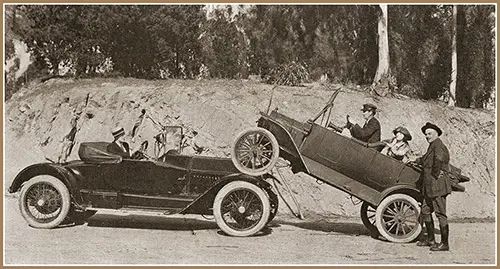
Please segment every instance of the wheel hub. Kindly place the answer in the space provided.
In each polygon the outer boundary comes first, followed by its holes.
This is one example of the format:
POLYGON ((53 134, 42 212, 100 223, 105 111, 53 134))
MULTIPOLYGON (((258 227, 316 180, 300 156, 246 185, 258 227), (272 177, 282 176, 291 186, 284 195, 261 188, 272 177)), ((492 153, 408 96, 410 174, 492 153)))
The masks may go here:
POLYGON ((244 214, 246 210, 247 209, 243 206, 239 206, 238 208, 238 212, 241 214, 244 214))
POLYGON ((40 199, 37 201, 37 205, 41 207, 44 206, 45 202, 44 199, 40 199))
POLYGON ((260 153, 260 147, 256 145, 255 145, 251 147, 251 152, 255 155, 259 155, 260 153))
POLYGON ((406 221, 406 217, 403 215, 399 213, 397 214, 396 214, 395 218, 398 223, 404 223, 406 221))

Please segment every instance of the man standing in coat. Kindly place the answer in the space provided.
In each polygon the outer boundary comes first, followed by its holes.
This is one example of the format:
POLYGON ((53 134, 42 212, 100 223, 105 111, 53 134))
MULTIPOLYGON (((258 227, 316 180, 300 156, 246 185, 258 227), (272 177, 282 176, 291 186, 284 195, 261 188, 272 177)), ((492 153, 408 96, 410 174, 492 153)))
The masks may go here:
POLYGON ((363 117, 365 120, 363 127, 362 127, 357 124, 352 124, 349 120, 349 116, 347 116, 347 121, 346 128, 348 128, 352 136, 353 137, 364 142, 371 143, 380 141, 381 137, 381 129, 380 122, 374 117, 376 113, 377 108, 374 104, 363 104, 363 109, 360 110, 363 112, 363 117))
POLYGON ((449 229, 446 212, 446 196, 452 192, 451 184, 448 178, 449 164, 449 152, 447 148, 443 143, 439 137, 443 131, 437 126, 431 123, 427 122, 421 129, 425 136, 429 144, 427 151, 421 158, 417 159, 417 163, 422 164, 422 170, 421 174, 422 186, 421 191, 424 197, 421 212, 424 223, 427 230, 427 238, 417 243, 418 246, 431 246, 430 251, 449 251, 449 245, 448 239, 449 233, 449 229), (432 214, 434 212, 438 220, 441 234, 441 243, 437 244, 434 237, 434 224, 432 220, 432 214))

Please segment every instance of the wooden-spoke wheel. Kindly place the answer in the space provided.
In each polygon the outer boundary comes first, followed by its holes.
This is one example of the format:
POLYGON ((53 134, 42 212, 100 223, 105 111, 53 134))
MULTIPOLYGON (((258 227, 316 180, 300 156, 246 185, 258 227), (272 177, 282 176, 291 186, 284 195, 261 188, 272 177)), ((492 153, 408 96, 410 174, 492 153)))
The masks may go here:
POLYGON ((364 202, 363 201, 360 212, 361 218, 361 219, 365 227, 369 230, 372 235, 378 235, 379 233, 377 228, 375 224, 376 220, 375 218, 376 214, 376 208, 371 205, 370 203, 364 202))
POLYGON ((244 131, 237 136, 231 150, 231 158, 236 168, 241 172, 249 175, 256 176, 262 175, 268 173, 274 166, 279 157, 279 146, 277 141, 273 134, 267 130, 259 127, 255 127, 244 131))
POLYGON ((422 228, 418 220, 419 213, 420 208, 416 200, 409 195, 401 194, 394 194, 385 198, 379 205, 376 210, 375 223, 380 234, 390 241, 398 243, 407 243, 412 241, 417 238, 420 233, 422 228))
POLYGON ((242 237, 254 235, 262 229, 268 222, 270 215, 270 204, 268 196, 260 187, 245 181, 234 181, 226 185, 219 191, 214 200, 213 211, 216 222, 223 232, 229 235, 242 237))

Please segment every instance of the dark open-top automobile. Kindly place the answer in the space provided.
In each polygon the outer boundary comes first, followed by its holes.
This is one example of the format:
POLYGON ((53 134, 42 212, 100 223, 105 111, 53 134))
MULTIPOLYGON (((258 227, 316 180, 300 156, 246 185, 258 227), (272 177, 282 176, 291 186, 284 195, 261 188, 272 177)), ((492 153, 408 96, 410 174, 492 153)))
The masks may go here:
POLYGON ((128 159, 106 152, 107 142, 95 142, 81 143, 78 154, 81 159, 64 163, 43 163, 31 165, 20 172, 13 181, 9 189, 11 193, 21 190, 19 198, 19 205, 21 213, 30 226, 38 228, 54 228, 64 222, 82 220, 89 217, 99 209, 114 209, 132 212, 138 211, 157 212, 163 214, 193 214, 214 215, 217 225, 226 233, 233 236, 249 236, 259 232, 276 214, 278 207, 278 200, 269 183, 265 181, 270 175, 255 177, 243 174, 236 169, 229 158, 182 155, 182 131, 181 127, 165 127, 160 134, 155 137, 154 158, 141 158, 146 154, 136 154, 140 159, 128 159), (176 149, 167 151, 166 144, 167 137, 179 137, 176 149))
MULTIPOLYGON (((409 165, 381 153, 374 149, 366 147, 364 142, 338 134, 344 129, 329 122, 334 100, 341 90, 337 89, 321 112, 315 117, 303 123, 286 116, 274 110, 269 113, 262 113, 256 127, 241 132, 237 137, 232 147, 232 159, 237 169, 247 174, 255 176, 266 174, 274 167, 279 156, 291 162, 291 168, 294 173, 303 172, 317 179, 341 190, 363 201, 361 208, 361 217, 364 224, 372 233, 378 233, 390 241, 402 243, 413 241, 419 234, 422 228, 418 221, 419 203, 423 200, 418 186, 421 169, 415 165, 409 165)), ((452 166, 450 177, 454 191, 465 191, 464 187, 457 183, 470 180, 460 174, 460 170, 452 166)))

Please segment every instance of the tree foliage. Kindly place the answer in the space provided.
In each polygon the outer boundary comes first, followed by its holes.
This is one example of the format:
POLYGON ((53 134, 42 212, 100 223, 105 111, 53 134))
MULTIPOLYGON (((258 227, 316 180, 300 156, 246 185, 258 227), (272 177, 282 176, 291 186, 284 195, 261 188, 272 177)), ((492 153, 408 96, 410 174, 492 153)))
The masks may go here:
MULTIPOLYGON (((16 28, 16 33, 28 46, 38 67, 56 75, 64 72, 59 68, 65 65, 70 67, 70 74, 77 77, 102 75, 106 71, 112 71, 123 76, 153 79, 166 78, 246 78, 250 75, 257 75, 273 84, 282 77, 293 78, 293 85, 327 76, 330 80, 344 83, 371 84, 378 65, 378 49, 377 20, 381 14, 378 5, 280 5, 220 6, 210 10, 204 5, 16 5, 6 17, 12 19, 12 10, 25 20, 25 26, 16 28)), ((451 5, 388 5, 388 22, 391 81, 395 81, 399 92, 424 99, 436 99, 446 95, 451 76, 451 5)), ((485 107, 494 88, 494 38, 495 9, 493 5, 461 5, 458 14, 457 48, 458 58, 457 105, 467 107, 485 107)), ((13 55, 12 41, 6 40, 7 59, 13 55)))
POLYGON ((457 84, 457 102, 460 107, 485 107, 489 100, 491 94, 495 89, 495 72, 494 57, 495 53, 494 48, 495 36, 494 32, 495 20, 495 8, 491 5, 479 5, 475 6, 459 6, 457 16, 459 30, 457 34, 458 73, 457 84))
POLYGON ((422 90, 408 94, 427 99, 435 99, 441 96, 447 89, 449 83, 451 68, 451 29, 449 23, 451 20, 451 6, 442 6, 431 5, 427 6, 389 6, 390 29, 391 27, 389 39, 391 44, 390 50, 391 56, 391 67, 392 73, 397 79, 399 86, 408 85, 412 88, 420 89, 422 90))
POLYGON ((201 37, 200 39, 202 47, 203 64, 211 71, 210 76, 214 78, 227 78, 248 77, 248 73, 245 69, 247 68, 246 64, 247 60, 245 34, 240 31, 239 26, 231 19, 232 13, 232 9, 230 5, 225 8, 215 10, 209 19, 203 24, 201 37))

